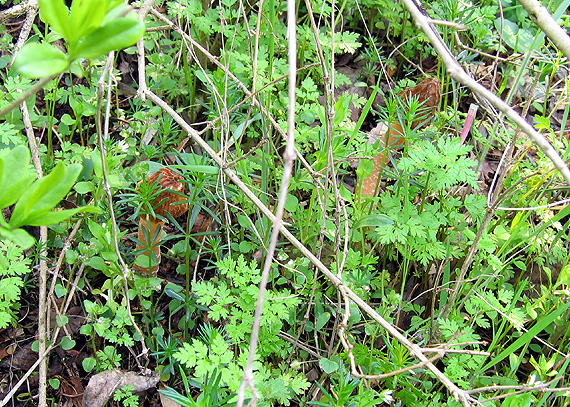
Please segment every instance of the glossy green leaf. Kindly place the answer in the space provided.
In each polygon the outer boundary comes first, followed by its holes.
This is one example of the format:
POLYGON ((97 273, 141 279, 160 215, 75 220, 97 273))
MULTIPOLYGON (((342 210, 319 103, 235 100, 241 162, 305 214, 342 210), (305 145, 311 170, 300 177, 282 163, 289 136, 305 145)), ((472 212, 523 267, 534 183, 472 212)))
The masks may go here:
POLYGON ((69 23, 69 11, 64 2, 64 0, 39 0, 40 17, 45 22, 52 26, 53 29, 61 34, 65 37, 67 37, 67 31, 69 23))
POLYGON ((0 209, 14 204, 22 194, 33 182, 37 175, 27 169, 32 169, 29 165, 30 157, 30 153, 27 147, 20 145, 11 150, 8 155, 0 159, 0 209))
POLYGON ((24 219, 25 225, 34 226, 40 226, 57 224, 73 216, 78 213, 97 213, 100 211, 98 208, 89 206, 85 206, 81 207, 67 210, 55 211, 43 211, 33 212, 24 219))
POLYGON ((354 228, 367 227, 372 227, 392 225, 394 224, 394 221, 386 215, 382 214, 373 214, 362 217, 354 226, 354 228))
POLYGON ((69 65, 67 55, 52 45, 45 43, 28 43, 20 50, 16 57, 13 66, 17 73, 30 78, 40 78, 58 74, 65 70, 69 65))
POLYGON ((11 228, 16 228, 25 225, 32 225, 28 221, 33 218, 35 223, 37 223, 36 214, 49 211, 57 205, 66 195, 73 185, 82 168, 81 164, 74 164, 67 166, 60 162, 56 166, 50 174, 37 181, 28 188, 20 198, 15 206, 10 223, 11 228))
POLYGON ((76 46, 71 48, 71 54, 73 58, 84 58, 89 59, 101 56, 106 54, 113 50, 121 49, 134 44, 141 38, 145 30, 145 25, 138 18, 134 17, 125 17, 114 20, 87 35, 86 37, 80 39, 76 46))
POLYGON ((15 229, 11 230, 6 228, 0 228, 0 240, 9 240, 13 242, 17 245, 24 249, 27 249, 33 246, 35 242, 35 240, 28 232, 23 229, 15 229))
POLYGON ((66 39, 70 45, 77 43, 80 38, 88 35, 92 32, 100 27, 107 11, 106 6, 108 2, 107 0, 81 0, 83 1, 73 0, 71 7, 70 20, 69 24, 70 26, 69 35, 66 39))
POLYGON ((319 359, 319 364, 325 373, 329 374, 334 372, 338 370, 339 366, 338 362, 324 358, 319 359))

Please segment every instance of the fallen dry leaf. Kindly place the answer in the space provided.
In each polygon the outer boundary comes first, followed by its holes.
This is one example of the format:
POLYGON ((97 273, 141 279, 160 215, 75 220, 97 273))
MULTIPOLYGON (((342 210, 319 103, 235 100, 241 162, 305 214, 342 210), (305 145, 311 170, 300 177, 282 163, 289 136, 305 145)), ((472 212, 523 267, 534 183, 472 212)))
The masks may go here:
MULTIPOLYGON (((182 407, 182 405, 172 400, 165 396, 161 393, 158 394, 160 394, 160 398, 161 404, 163 407, 182 407)), ((160 388, 160 390, 166 390, 166 389, 161 383, 160 388)))
POLYGON ((116 369, 114 370, 106 371, 95 375, 90 379, 87 387, 84 392, 82 407, 104 407, 109 399, 115 391, 127 385, 131 385, 135 388, 133 392, 141 392, 157 386, 159 379, 159 375, 149 376, 145 376, 132 372, 127 372, 116 369))

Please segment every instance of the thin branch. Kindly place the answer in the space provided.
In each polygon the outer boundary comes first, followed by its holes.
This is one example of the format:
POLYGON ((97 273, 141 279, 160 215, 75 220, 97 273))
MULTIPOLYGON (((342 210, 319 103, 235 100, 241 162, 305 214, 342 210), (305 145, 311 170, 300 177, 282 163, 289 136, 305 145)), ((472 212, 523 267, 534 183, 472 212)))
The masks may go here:
POLYGON ((547 36, 566 57, 568 59, 570 59, 570 38, 568 35, 567 31, 558 24, 551 15, 546 7, 537 0, 517 0, 528 13, 531 19, 547 36))
POLYGON ((35 0, 29 0, 22 3, 17 4, 6 10, 0 11, 0 24, 5 24, 8 20, 17 18, 24 14, 26 14, 31 6, 31 3, 35 0))
MULTIPOLYGON (((137 53, 138 67, 139 79, 137 95, 140 97, 142 102, 146 101, 145 100, 145 91, 147 87, 146 78, 145 50, 144 46, 144 35, 137 41, 136 48, 137 46, 137 53)), ((154 0, 145 0, 138 10, 139 18, 142 22, 154 4, 154 0)))
MULTIPOLYGON (((38 352, 42 355, 47 355, 46 347, 47 329, 47 314, 48 310, 47 297, 47 261, 46 263, 47 253, 46 248, 48 239, 46 226, 40 226, 40 242, 41 252, 39 256, 40 261, 39 264, 40 271, 39 276, 38 333, 38 352)), ((33 155, 33 162, 39 178, 43 178, 43 173, 38 153, 38 149, 26 102, 22 102, 20 107, 30 149, 33 155)), ((47 362, 45 358, 42 358, 39 364, 38 399, 38 406, 43 407, 47 407, 47 362)))
POLYGON ((467 74, 459 64, 440 36, 430 23, 428 17, 421 12, 413 0, 402 0, 418 26, 426 35, 437 53, 445 64, 448 74, 456 81, 466 86, 481 97, 488 100, 492 104, 500 111, 512 120, 544 153, 552 162, 555 168, 557 168, 566 182, 570 185, 570 170, 561 157, 543 135, 539 133, 528 123, 513 109, 499 97, 477 82, 467 74))
POLYGON ((23 23, 20 32, 17 42, 14 48, 12 57, 8 67, 11 67, 16 57, 18 52, 22 47, 28 39, 30 33, 33 26, 34 21, 37 15, 39 6, 37 0, 31 0, 27 3, 26 14, 27 12, 26 18, 23 23))
MULTIPOLYGON (((148 357, 148 352, 142 332, 138 326, 132 315, 130 304, 128 285, 128 278, 130 271, 123 259, 118 244, 118 229, 113 204, 113 199, 109 183, 107 178, 106 157, 106 151, 104 141, 108 136, 108 134, 103 134, 101 119, 102 100, 104 91, 105 81, 105 77, 108 73, 111 77, 111 68, 114 57, 114 51, 109 53, 105 66, 98 82, 98 100, 96 124, 97 128, 98 142, 102 162, 103 186, 106 193, 111 221, 114 246, 122 271, 123 287, 128 315, 133 327, 139 336, 142 348, 142 352, 141 356, 148 357)), ((110 98, 108 98, 106 111, 108 112, 110 102, 110 98)), ((140 365, 138 358, 136 358, 136 363, 140 365)), ((108 116, 105 120, 108 121, 108 116)))
MULTIPOLYGON (((454 397, 462 402, 464 406, 469 406, 470 399, 466 393, 458 387, 428 360, 419 347, 404 336, 365 301, 343 284, 341 280, 333 273, 282 224, 279 224, 280 231, 287 240, 295 247, 339 290, 343 290, 350 299, 408 349, 410 353, 423 362, 430 362, 425 365, 448 389, 454 397)), ((225 166, 223 161, 204 139, 173 109, 166 102, 147 89, 147 97, 154 103, 161 107, 166 113, 170 115, 181 128, 191 136, 195 143, 199 145, 218 165, 226 175, 259 210, 275 225, 276 220, 275 216, 271 211, 249 188, 233 171, 225 166)))
MULTIPOLYGON (((288 109, 288 131, 285 150, 283 155, 284 165, 280 193, 275 216, 272 221, 273 227, 269 245, 263 268, 250 339, 249 352, 241 384, 238 392, 237 407, 242 407, 245 396, 245 390, 249 387, 254 395, 254 405, 256 396, 254 385, 253 369, 260 326, 265 290, 268 282, 274 255, 280 232, 284 227, 282 220, 295 158, 296 156, 294 144, 295 136, 296 70, 296 54, 297 50, 296 43, 296 23, 295 0, 288 0, 287 5, 288 58, 289 66, 288 89, 289 102, 288 109)), ((262 8, 262 2, 258 7, 262 8)))

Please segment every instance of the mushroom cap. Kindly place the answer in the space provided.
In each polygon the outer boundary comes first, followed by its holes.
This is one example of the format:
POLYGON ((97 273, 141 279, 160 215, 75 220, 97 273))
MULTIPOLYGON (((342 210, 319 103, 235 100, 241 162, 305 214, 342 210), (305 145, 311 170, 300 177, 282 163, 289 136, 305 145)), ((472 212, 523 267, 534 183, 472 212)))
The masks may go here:
POLYGON ((171 214, 175 218, 180 216, 188 211, 188 206, 187 197, 179 194, 185 194, 185 184, 182 182, 183 176, 166 167, 165 167, 148 177, 146 181, 150 184, 158 183, 159 194, 153 203, 155 214, 165 217, 167 212, 171 214), (176 204, 177 202, 181 202, 186 201, 185 203, 176 204))
POLYGON ((422 107, 431 109, 428 115, 421 120, 417 120, 412 123, 412 128, 418 127, 421 123, 425 122, 422 127, 426 127, 431 121, 440 102, 441 90, 441 82, 436 78, 427 78, 413 87, 405 89, 397 95, 402 99, 410 97, 417 97, 420 103, 425 102, 422 107))

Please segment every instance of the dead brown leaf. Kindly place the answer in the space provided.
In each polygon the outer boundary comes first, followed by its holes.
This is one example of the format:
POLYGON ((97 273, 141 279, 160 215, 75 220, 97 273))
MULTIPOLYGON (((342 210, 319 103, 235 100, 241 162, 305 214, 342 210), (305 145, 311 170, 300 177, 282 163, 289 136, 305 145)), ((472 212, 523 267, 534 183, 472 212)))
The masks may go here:
POLYGON ((145 376, 132 372, 127 372, 117 369, 98 373, 90 379, 87 387, 84 392, 82 407, 104 407, 109 399, 115 391, 127 385, 132 385, 134 388, 134 392, 141 392, 157 386, 159 379, 159 375, 149 376, 145 376))
MULTIPOLYGON (((182 407, 181 404, 178 403, 172 400, 165 396, 161 393, 158 394, 160 394, 160 398, 161 404, 163 407, 182 407)), ((166 389, 161 383, 160 388, 160 390, 166 390, 166 389)))

